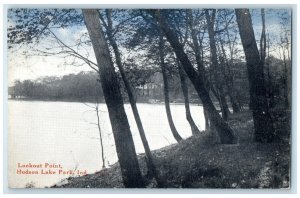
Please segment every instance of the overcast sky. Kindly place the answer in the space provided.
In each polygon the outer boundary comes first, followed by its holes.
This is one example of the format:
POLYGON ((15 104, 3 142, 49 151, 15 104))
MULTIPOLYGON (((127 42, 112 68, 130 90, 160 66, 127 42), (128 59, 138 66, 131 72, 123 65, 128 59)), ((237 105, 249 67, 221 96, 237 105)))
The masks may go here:
MULTIPOLYGON (((34 56, 30 57, 26 57, 22 55, 20 51, 27 50, 25 47, 21 47, 21 50, 14 52, 8 50, 8 63, 9 85, 11 86, 15 80, 35 79, 44 76, 61 76, 72 73, 77 73, 81 71, 93 71, 87 66, 72 66, 69 64, 65 65, 66 59, 70 64, 70 60, 60 57, 55 56, 49 57, 34 56)), ((283 10, 266 10, 266 22, 267 32, 271 35, 273 43, 274 42, 279 39, 279 33, 281 30, 280 20, 280 16, 283 12, 283 10)), ((74 27, 70 29, 59 29, 55 32, 60 39, 70 45, 74 44, 76 40, 82 33, 87 31, 84 27, 74 27)), ((252 10, 252 17, 254 28, 256 35, 256 39, 260 39, 261 27, 261 22, 260 9, 255 9, 257 10, 252 10)), ((49 41, 52 45, 53 40, 44 40, 41 45, 41 47, 49 45, 49 41)), ((291 24, 290 20, 285 23, 285 27, 290 29, 291 24)), ((87 49, 88 53, 93 56, 93 52, 92 49, 87 49)), ((94 56, 90 59, 96 62, 94 56)), ((278 57, 277 52, 274 52, 274 55, 278 57)))

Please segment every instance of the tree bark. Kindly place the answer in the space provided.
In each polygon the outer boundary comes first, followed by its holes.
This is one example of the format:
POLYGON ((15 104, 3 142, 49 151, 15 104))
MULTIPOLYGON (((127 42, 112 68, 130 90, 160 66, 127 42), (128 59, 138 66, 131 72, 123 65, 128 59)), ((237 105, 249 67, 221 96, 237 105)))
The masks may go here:
POLYGON ((124 186, 128 188, 134 188, 145 187, 139 167, 133 140, 126 114, 124 108, 119 84, 110 55, 108 46, 105 40, 104 34, 101 27, 98 10, 92 9, 84 9, 82 10, 84 17, 85 23, 91 40, 99 69, 100 79, 111 123, 118 157, 121 169, 124 186))
POLYGON ((261 142, 273 142, 275 134, 274 133, 273 123, 269 112, 267 100, 266 95, 266 91, 264 79, 262 62, 260 59, 260 55, 257 46, 256 42, 251 18, 250 13, 248 9, 235 9, 241 39, 246 58, 247 65, 248 77, 250 89, 250 101, 251 109, 253 114, 255 133, 255 137, 256 141, 261 142))
POLYGON ((179 61, 177 61, 179 76, 180 76, 181 86, 183 94, 185 107, 186 113, 186 118, 190 125, 191 129, 193 135, 199 134, 200 132, 200 131, 194 121, 191 115, 190 109, 189 100, 188 88, 186 80, 186 75, 179 61))
POLYGON ((158 175, 154 162, 152 154, 148 143, 142 123, 138 110, 136 103, 136 97, 133 89, 129 81, 126 76, 125 72, 121 59, 121 54, 120 54, 118 46, 113 36, 112 31, 112 29, 111 10, 106 10, 107 17, 108 23, 106 27, 108 39, 109 39, 109 42, 113 49, 115 55, 116 63, 117 66, 119 70, 127 92, 129 100, 133 113, 139 132, 142 141, 146 156, 146 160, 149 172, 154 176, 157 182, 159 188, 163 186, 163 184, 161 180, 158 175))
POLYGON ((220 116, 216 110, 210 98, 209 93, 204 84, 204 80, 201 76, 197 74, 187 55, 184 51, 182 46, 179 42, 174 33, 169 26, 166 20, 161 15, 159 10, 150 10, 148 11, 158 22, 160 27, 164 33, 167 39, 168 40, 181 63, 186 73, 190 79, 194 86, 198 94, 204 105, 207 108, 210 119, 212 123, 215 127, 217 131, 220 138, 221 143, 230 144, 235 143, 236 140, 231 129, 228 125, 220 116))
POLYGON ((170 107, 169 94, 169 87, 166 70, 166 67, 164 59, 164 43, 163 36, 161 33, 159 40, 159 53, 160 65, 162 73, 164 86, 164 92, 165 106, 168 122, 173 136, 177 142, 180 142, 182 139, 177 130, 173 121, 170 107))

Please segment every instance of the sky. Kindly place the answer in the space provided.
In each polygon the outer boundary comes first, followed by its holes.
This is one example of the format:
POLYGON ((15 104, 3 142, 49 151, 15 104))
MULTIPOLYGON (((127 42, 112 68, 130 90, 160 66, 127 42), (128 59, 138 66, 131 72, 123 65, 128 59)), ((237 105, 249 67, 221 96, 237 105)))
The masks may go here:
MULTIPOLYGON (((61 76, 72 73, 78 73, 81 71, 91 71, 93 70, 86 65, 80 66, 75 66, 72 64, 70 64, 70 59, 56 56, 33 56, 27 57, 21 54, 22 50, 28 51, 25 45, 17 51, 12 52, 10 49, 8 52, 8 81, 9 86, 12 86, 15 80, 35 79, 45 76, 61 76), (69 64, 65 64, 66 60, 69 64)), ((273 42, 277 42, 276 40, 280 39, 278 34, 281 30, 282 27, 280 23, 280 16, 283 12, 283 10, 270 10, 266 9, 266 19, 267 33, 269 33, 271 38, 273 42)), ((61 28, 54 31, 57 36, 68 45, 73 45, 83 32, 84 33, 88 31, 84 27, 80 26, 69 28, 61 28)), ((254 30, 256 34, 257 41, 260 37, 261 29, 262 26, 261 21, 260 9, 252 9, 251 12, 254 30)), ((57 46, 53 40, 43 40, 38 48, 42 49, 50 46, 57 46)), ((84 54, 89 54, 90 58, 93 62, 96 62, 93 56, 93 52, 91 48, 82 49, 79 50, 84 54)), ((285 24, 284 23, 285 27, 290 29, 291 23, 290 19, 285 24)), ((275 50, 273 55, 278 56, 278 52, 275 50)), ((7 24, 10 25, 11 22, 7 24)))

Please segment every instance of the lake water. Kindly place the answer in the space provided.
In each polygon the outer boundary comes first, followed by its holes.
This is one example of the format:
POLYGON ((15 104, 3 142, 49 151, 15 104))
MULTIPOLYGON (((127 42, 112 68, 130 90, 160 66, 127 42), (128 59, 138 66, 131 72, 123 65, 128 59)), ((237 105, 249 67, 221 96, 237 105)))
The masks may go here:
MULTIPOLYGON (((18 164, 41 164, 50 163, 61 164, 64 170, 87 170, 87 173, 92 173, 101 170, 102 165, 99 133, 96 124, 96 113, 92 107, 96 105, 89 103, 86 104, 74 102, 53 102, 31 101, 16 101, 10 100, 8 103, 9 114, 8 149, 8 174, 10 187, 25 187, 26 184, 31 183, 36 187, 43 187, 52 185, 69 176, 68 175, 58 174, 49 175, 33 174, 17 174, 18 164)), ((164 104, 137 104, 138 108, 144 127, 151 150, 157 149, 172 144, 176 142, 172 135, 168 125, 164 104)), ((117 159, 112 132, 108 115, 107 109, 105 104, 99 104, 101 129, 103 133, 104 149, 106 166, 115 163, 117 159)), ((171 104, 171 110, 176 127, 182 137, 185 138, 191 136, 191 129, 185 117, 185 109, 183 104, 171 104)), ((125 104, 125 108, 130 124, 137 153, 143 153, 144 151, 131 109, 129 104, 125 104)), ((202 106, 195 105, 191 105, 191 111, 194 119, 200 130, 204 130, 204 119, 202 106)))

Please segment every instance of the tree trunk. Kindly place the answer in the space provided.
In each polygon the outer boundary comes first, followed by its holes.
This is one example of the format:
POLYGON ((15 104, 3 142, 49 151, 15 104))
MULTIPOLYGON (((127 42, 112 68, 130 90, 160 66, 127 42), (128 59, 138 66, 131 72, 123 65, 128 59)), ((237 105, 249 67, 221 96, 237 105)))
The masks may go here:
POLYGON ((288 86, 288 73, 287 64, 285 52, 283 49, 283 56, 284 68, 284 72, 283 76, 284 76, 283 80, 284 88, 284 103, 286 108, 289 108, 290 105, 289 105, 288 86))
POLYGON ((191 115, 189 102, 188 89, 187 83, 186 80, 186 75, 179 61, 177 61, 179 76, 180 76, 181 86, 183 94, 185 106, 186 114, 186 118, 190 125, 191 129, 193 135, 199 134, 200 132, 200 131, 196 125, 191 115))
POLYGON ((105 40, 104 34, 101 27, 98 10, 93 9, 82 9, 85 22, 92 44, 99 69, 100 78, 104 95, 112 127, 116 148, 121 170, 124 186, 128 188, 134 188, 145 187, 145 185, 140 171, 132 136, 126 114, 124 108, 120 88, 110 55, 108 46, 105 40))
POLYGON ((269 33, 268 35, 268 42, 267 47, 268 51, 266 63, 267 73, 267 78, 266 85, 267 83, 266 89, 268 98, 269 102, 268 100, 269 107, 271 110, 274 106, 274 102, 275 102, 273 87, 272 82, 272 77, 270 71, 270 42, 269 33))
POLYGON ((208 10, 205 10, 206 21, 207 21, 209 40, 210 48, 212 63, 213 72, 214 78, 219 96, 220 105, 222 113, 223 119, 226 120, 228 119, 229 111, 225 95, 224 86, 221 84, 225 82, 224 77, 221 73, 221 67, 218 62, 217 53, 216 43, 215 39, 214 22, 215 8, 213 11, 212 18, 209 14, 208 10))
POLYGON ((221 46, 222 55, 220 59, 222 61, 220 61, 223 66, 222 67, 221 66, 224 77, 228 91, 228 93, 232 106, 234 114, 240 112, 240 108, 238 104, 235 99, 234 95, 233 86, 233 75, 231 71, 230 73, 230 66, 227 59, 226 53, 225 51, 223 42, 221 38, 219 38, 219 42, 221 46))
MULTIPOLYGON (((199 44, 196 33, 194 23, 194 21, 191 8, 188 11, 187 9, 188 20, 188 24, 191 31, 192 40, 193 46, 193 50, 195 54, 196 62, 198 70, 198 75, 202 75, 202 79, 203 78, 205 83, 205 87, 209 90, 209 85, 210 87, 208 80, 205 75, 205 70, 203 62, 203 52, 201 42, 199 44)), ((209 120, 207 110, 208 109, 204 107, 204 103, 203 106, 203 110, 205 121, 205 129, 207 130, 209 127, 209 120)))
POLYGON ((235 143, 235 138, 231 129, 227 124, 220 116, 216 110, 212 102, 207 89, 206 89, 204 80, 201 76, 197 74, 187 55, 184 51, 182 46, 179 42, 175 34, 171 29, 165 19, 160 15, 160 10, 156 10, 152 11, 150 9, 149 13, 158 21, 160 27, 163 31, 166 36, 167 40, 168 40, 181 63, 186 73, 190 79, 194 86, 199 96, 202 101, 204 106, 206 106, 209 117, 212 123, 215 127, 222 143, 230 144, 235 143))
POLYGON ((250 88, 250 101, 251 109, 253 114, 255 133, 255 137, 256 141, 261 142, 272 142, 274 138, 274 130, 272 120, 269 112, 267 100, 266 95, 266 91, 264 79, 262 63, 260 59, 260 55, 258 50, 252 25, 252 22, 249 10, 247 9, 235 9, 241 39, 246 58, 249 84, 250 88))
POLYGON ((239 106, 234 97, 232 91, 233 93, 232 89, 233 88, 229 89, 229 96, 232 106, 233 112, 236 113, 240 112, 241 110, 239 106))
POLYGON ((179 142, 183 139, 182 138, 179 134, 174 124, 171 113, 169 98, 169 88, 166 70, 166 66, 164 60, 164 42, 163 37, 164 36, 160 35, 159 42, 159 52, 160 64, 163 78, 164 88, 164 92, 165 106, 168 122, 173 136, 177 142, 179 142))
POLYGON ((228 120, 228 116, 230 113, 227 103, 223 88, 219 87, 220 92, 219 90, 220 103, 221 101, 220 105, 223 119, 226 121, 228 120))
POLYGON ((262 30, 260 44, 260 57, 261 65, 264 72, 265 59, 266 57, 266 35, 265 18, 265 12, 263 8, 261 9, 262 25, 262 30))
POLYGON ((105 168, 105 163, 104 152, 103 141, 101 129, 100 124, 99 112, 98 107, 98 100, 96 106, 96 108, 95 109, 97 117, 97 125, 99 133, 100 141, 101 151, 102 167, 103 168, 105 168))
POLYGON ((205 121, 205 130, 208 130, 210 127, 210 122, 208 116, 209 116, 207 111, 208 111, 206 107, 203 105, 203 109, 205 121))
MULTIPOLYGON (((109 41, 109 42, 113 49, 115 55, 116 63, 117 66, 119 70, 127 92, 129 100, 133 113, 139 132, 142 141, 146 156, 146 160, 148 168, 150 174, 154 176, 157 182, 158 186, 158 187, 162 187, 163 184, 158 176, 151 151, 148 143, 142 123, 138 110, 136 103, 136 97, 129 81, 126 76, 121 59, 121 55, 115 39, 113 38, 112 29, 111 10, 106 10, 107 17, 108 23, 106 28, 109 41)), ((148 89, 149 91, 149 86, 148 89)))

